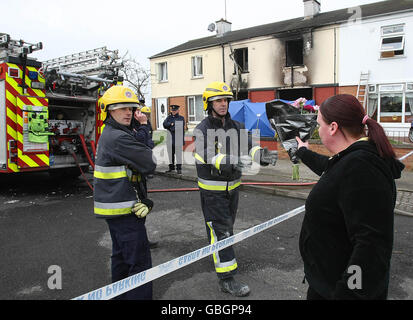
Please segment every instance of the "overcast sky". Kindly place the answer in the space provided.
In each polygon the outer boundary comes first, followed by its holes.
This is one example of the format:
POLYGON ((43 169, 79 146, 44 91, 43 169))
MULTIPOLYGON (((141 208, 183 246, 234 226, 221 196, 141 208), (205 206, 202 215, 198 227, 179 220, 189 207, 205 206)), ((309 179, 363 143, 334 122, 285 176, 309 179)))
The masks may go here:
MULTIPOLYGON (((206 29, 209 24, 226 17, 232 24, 232 30, 240 29, 303 16, 303 0, 226 0, 226 11, 225 0, 177 0, 173 1, 163 0, 109 0, 0 0, 7 3, 8 10, 3 13, 0 22, 0 32, 7 33, 14 39, 22 39, 31 43, 43 42, 44 49, 32 55, 41 61, 104 46, 111 50, 118 49, 122 55, 128 52, 144 66, 149 66, 148 57, 190 40, 214 35, 206 29)), ((321 11, 325 12, 380 1, 378 0, 321 0, 321 11)))

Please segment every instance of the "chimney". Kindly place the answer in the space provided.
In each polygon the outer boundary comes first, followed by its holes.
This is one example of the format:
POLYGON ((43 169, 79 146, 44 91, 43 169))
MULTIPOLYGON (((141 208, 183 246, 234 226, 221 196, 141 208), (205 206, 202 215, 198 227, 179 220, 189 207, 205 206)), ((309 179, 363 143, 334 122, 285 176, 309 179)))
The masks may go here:
POLYGON ((232 23, 227 21, 222 18, 220 19, 222 20, 216 21, 217 32, 217 36, 220 37, 222 37, 226 32, 230 32, 231 30, 231 25, 232 23))
POLYGON ((316 15, 320 13, 320 9, 321 5, 317 0, 303 0, 304 4, 304 19, 310 19, 314 17, 316 15))

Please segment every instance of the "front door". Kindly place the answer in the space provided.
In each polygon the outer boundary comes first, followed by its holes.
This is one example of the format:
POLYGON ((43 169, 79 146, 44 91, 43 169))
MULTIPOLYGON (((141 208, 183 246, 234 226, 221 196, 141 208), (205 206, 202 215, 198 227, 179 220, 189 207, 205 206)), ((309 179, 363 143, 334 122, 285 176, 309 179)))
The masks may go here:
POLYGON ((156 108, 157 122, 157 129, 164 129, 163 127, 163 123, 166 118, 167 118, 168 114, 168 109, 167 98, 159 98, 157 99, 156 100, 156 108))

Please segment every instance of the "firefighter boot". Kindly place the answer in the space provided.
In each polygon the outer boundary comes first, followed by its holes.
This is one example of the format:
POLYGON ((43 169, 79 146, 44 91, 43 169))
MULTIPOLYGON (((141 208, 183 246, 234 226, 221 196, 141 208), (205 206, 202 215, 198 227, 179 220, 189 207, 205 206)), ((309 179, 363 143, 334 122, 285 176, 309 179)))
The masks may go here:
POLYGON ((221 279, 219 280, 219 284, 221 291, 225 292, 237 297, 243 297, 249 295, 250 291, 250 289, 248 285, 237 282, 233 277, 229 277, 231 278, 221 279))

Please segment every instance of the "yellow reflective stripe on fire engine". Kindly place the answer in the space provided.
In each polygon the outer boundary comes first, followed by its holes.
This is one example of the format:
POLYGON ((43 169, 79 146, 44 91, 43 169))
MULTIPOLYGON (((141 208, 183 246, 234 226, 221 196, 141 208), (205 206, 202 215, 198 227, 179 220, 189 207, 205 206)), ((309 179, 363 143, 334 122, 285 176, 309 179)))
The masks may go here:
POLYGON ((215 164, 216 169, 219 170, 220 170, 220 166, 222 161, 225 157, 227 155, 223 154, 218 154, 212 158, 212 164, 215 164))
POLYGON ((126 202, 104 203, 98 202, 94 202, 94 210, 95 214, 109 216, 127 214, 131 213, 131 209, 136 202, 137 201, 126 201, 126 202))
POLYGON ((13 138, 14 139, 16 140, 17 138, 17 133, 13 128, 8 125, 7 126, 7 133, 11 135, 13 138))
MULTIPOLYGON (((29 156, 24 155, 21 149, 18 149, 18 158, 22 161, 29 167, 36 168, 34 167, 39 167, 39 164, 37 163, 29 156)), ((18 140, 21 142, 19 138, 18 140)))
POLYGON ((9 102, 14 105, 15 105, 16 101, 16 96, 13 95, 10 91, 6 90, 6 97, 9 102))
POLYGON ((116 179, 123 178, 127 177, 126 167, 124 166, 117 166, 107 167, 99 166, 95 165, 94 176, 95 178, 102 179, 116 179))
POLYGON ((49 158, 47 155, 43 154, 37 154, 37 157, 41 159, 39 160, 41 160, 48 166, 50 165, 49 158))
MULTIPOLYGON (((8 77, 7 80, 8 84, 12 86, 20 95, 21 93, 21 88, 17 82, 16 79, 8 77)), ((30 96, 24 96, 34 105, 43 105, 36 97, 30 96)), ((34 89, 32 89, 37 95, 40 98, 45 98, 45 94, 40 90, 34 89)), ((27 83, 27 81, 26 82, 26 84, 30 86, 30 83, 27 83)), ((27 77, 26 77, 26 80, 29 78, 27 77)), ((16 98, 15 96, 14 99, 16 98)))
POLYGON ((203 189, 205 190, 216 191, 226 191, 228 187, 228 191, 230 191, 240 186, 241 182, 241 180, 237 180, 226 182, 228 181, 220 181, 206 180, 199 178, 198 179, 198 186, 203 189))
POLYGON ((254 159, 255 154, 258 150, 263 149, 259 146, 256 146, 252 148, 249 153, 250 154, 252 159, 254 159))
MULTIPOLYGON (((30 67, 27 67, 29 71, 36 72, 38 73, 38 78, 35 82, 38 82, 45 83, 45 79, 42 77, 41 76, 38 72, 38 71, 39 70, 34 67, 28 66, 30 67)), ((36 95, 37 96, 42 98, 46 97, 46 95, 44 91, 40 89, 31 88, 36 95)), ((30 80, 30 87, 32 87, 32 80, 30 80)))
MULTIPOLYGON (((7 75, 7 81, 9 85, 11 85, 18 94, 22 94, 22 89, 14 78, 12 78, 7 75)), ((14 68, 19 68, 16 66, 14 66, 10 64, 8 64, 9 67, 14 68)), ((20 73, 22 72, 20 71, 19 71, 20 73)))
MULTIPOLYGON (((213 253, 213 257, 215 268, 217 273, 223 273, 232 271, 236 269, 237 267, 237 263, 236 259, 234 259, 228 262, 221 262, 220 259, 219 255, 219 251, 213 253)), ((211 245, 215 243, 217 241, 217 237, 213 228, 212 223, 213 222, 207 222, 208 227, 210 228, 211 244, 211 245)))
POLYGON ((197 153, 194 153, 194 155, 195 159, 199 161, 204 164, 206 164, 206 163, 202 157, 197 153))

